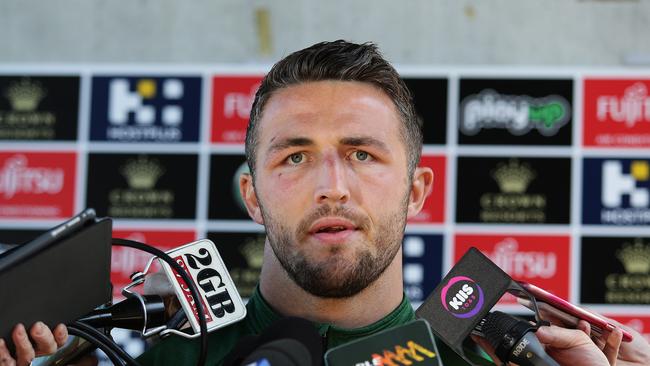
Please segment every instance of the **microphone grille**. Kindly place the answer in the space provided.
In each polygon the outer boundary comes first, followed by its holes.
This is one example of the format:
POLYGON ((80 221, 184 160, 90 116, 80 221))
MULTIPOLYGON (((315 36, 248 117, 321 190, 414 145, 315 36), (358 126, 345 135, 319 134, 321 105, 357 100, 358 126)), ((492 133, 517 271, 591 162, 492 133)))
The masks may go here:
POLYGON ((508 333, 519 321, 518 319, 502 312, 498 311, 494 311, 487 315, 481 329, 485 336, 485 337, 495 349, 500 345, 506 333, 508 333))

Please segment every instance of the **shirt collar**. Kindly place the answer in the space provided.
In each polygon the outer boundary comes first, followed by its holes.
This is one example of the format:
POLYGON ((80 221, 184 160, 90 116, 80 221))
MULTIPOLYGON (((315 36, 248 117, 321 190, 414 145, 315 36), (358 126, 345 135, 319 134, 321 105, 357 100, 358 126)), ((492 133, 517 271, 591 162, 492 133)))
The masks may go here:
MULTIPOLYGON (((415 319, 415 313, 407 297, 403 296, 402 302, 392 311, 383 318, 369 325, 357 328, 344 328, 326 323, 314 323, 320 335, 327 339, 327 349, 360 338, 361 338, 398 325, 404 324, 415 319)), ((255 290, 247 305, 248 316, 251 327, 255 333, 259 334, 274 322, 283 317, 273 309, 271 307, 262 296, 258 285, 255 290)))

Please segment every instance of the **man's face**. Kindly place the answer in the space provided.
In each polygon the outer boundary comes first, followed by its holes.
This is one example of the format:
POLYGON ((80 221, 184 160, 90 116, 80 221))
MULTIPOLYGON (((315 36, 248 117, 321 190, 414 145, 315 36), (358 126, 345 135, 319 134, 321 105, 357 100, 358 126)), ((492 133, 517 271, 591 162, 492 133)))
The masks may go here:
POLYGON ((338 81, 322 81, 299 84, 276 91, 266 104, 259 124, 255 190, 259 211, 255 220, 265 225, 267 237, 275 255, 293 280, 306 291, 320 297, 348 297, 360 292, 381 275, 399 251, 407 215, 410 193, 406 149, 400 133, 401 122, 392 101, 384 92, 367 83, 338 81))

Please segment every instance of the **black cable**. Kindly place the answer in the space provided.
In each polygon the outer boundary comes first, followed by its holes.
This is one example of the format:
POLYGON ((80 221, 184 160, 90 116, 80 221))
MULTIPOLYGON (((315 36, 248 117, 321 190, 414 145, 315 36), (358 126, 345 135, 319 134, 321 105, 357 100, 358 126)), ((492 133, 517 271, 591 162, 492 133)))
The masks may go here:
POLYGON ((71 325, 67 325, 68 333, 75 336, 82 338, 95 346, 105 353, 114 365, 125 366, 126 364, 109 346, 88 333, 71 325))
POLYGON ((141 365, 126 352, 120 347, 109 337, 95 328, 84 323, 79 321, 75 321, 67 326, 69 327, 73 327, 89 334, 101 341, 114 352, 125 361, 127 365, 132 366, 139 366, 141 365))
POLYGON ((207 358, 208 337, 207 336, 207 325, 204 314, 205 314, 205 309, 203 306, 199 292, 194 283, 185 270, 168 255, 164 252, 152 246, 139 242, 133 240, 113 238, 112 241, 112 245, 117 246, 131 247, 132 248, 147 252, 165 261, 178 273, 188 286, 192 296, 196 299, 195 304, 197 308, 199 325, 200 329, 200 350, 197 365, 200 366, 204 366, 207 358))

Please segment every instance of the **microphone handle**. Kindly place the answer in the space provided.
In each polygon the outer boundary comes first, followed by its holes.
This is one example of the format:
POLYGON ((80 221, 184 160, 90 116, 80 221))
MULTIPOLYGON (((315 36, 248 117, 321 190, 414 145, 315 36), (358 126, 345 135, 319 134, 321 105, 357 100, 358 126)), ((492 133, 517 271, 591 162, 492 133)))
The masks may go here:
POLYGON ((548 355, 534 333, 529 331, 520 339, 509 355, 508 360, 520 366, 561 366, 548 355))

